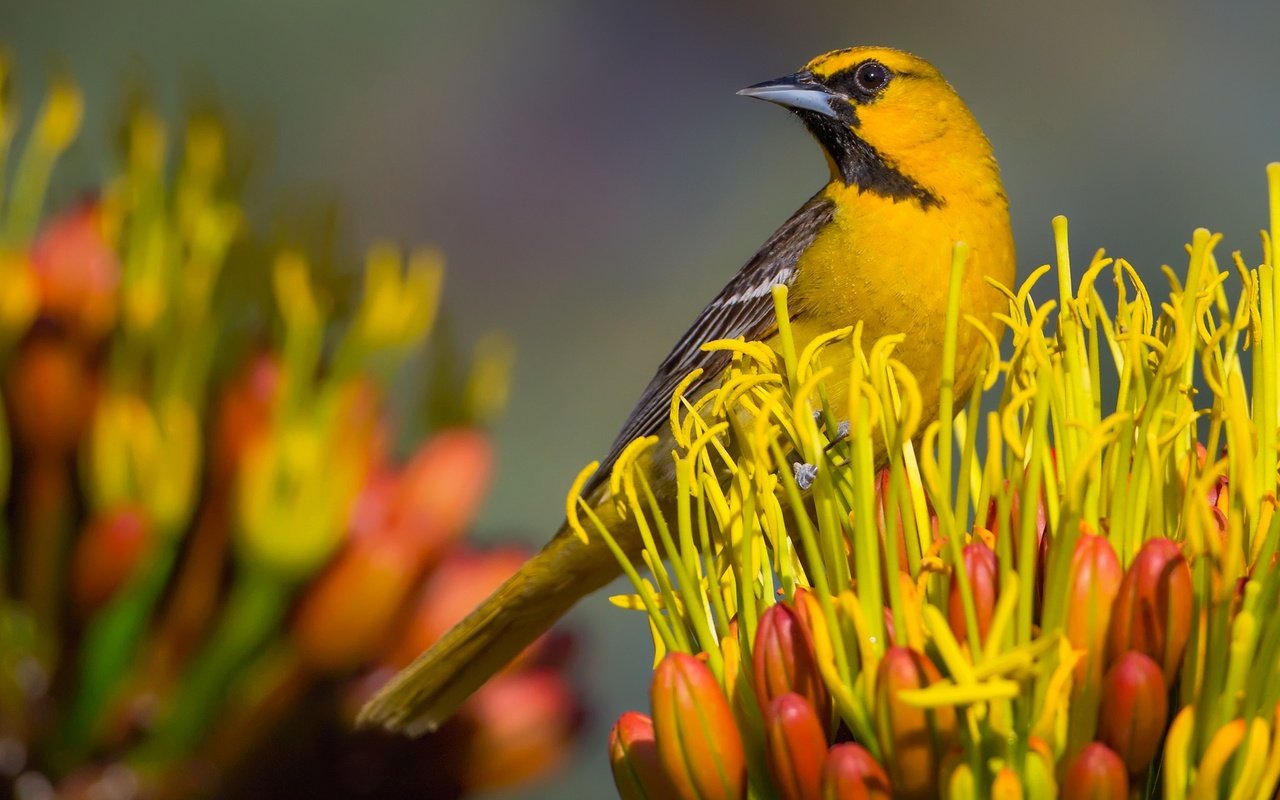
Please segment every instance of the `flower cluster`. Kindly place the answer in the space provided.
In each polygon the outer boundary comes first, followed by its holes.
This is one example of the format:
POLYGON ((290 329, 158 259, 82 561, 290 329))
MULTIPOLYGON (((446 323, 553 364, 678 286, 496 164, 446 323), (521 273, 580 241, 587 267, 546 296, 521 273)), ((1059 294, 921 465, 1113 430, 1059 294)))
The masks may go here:
MULTIPOLYGON (((225 131, 211 116, 194 114, 174 149, 162 119, 139 109, 126 122, 122 171, 95 196, 51 219, 41 219, 54 162, 75 136, 82 115, 79 91, 63 81, 54 85, 0 194, 0 695, 0 794, 24 797, 187 797, 215 793, 236 797, 455 796, 524 781, 557 763, 577 730, 578 702, 562 672, 566 642, 542 641, 485 689, 438 736, 415 742, 351 730, 355 712, 371 693, 518 568, 524 554, 510 548, 479 551, 463 543, 492 472, 493 449, 482 427, 504 398, 509 352, 501 340, 485 339, 470 365, 434 375, 437 415, 420 421, 430 432, 408 457, 397 457, 387 400, 392 381, 433 328, 444 270, 438 254, 377 246, 367 255, 361 298, 348 320, 333 311, 338 298, 320 270, 297 250, 264 257, 229 189, 225 131), (253 276, 266 276, 254 316, 253 276)), ((0 91, 0 164, 16 131, 14 106, 0 91)))
MULTIPOLYGON (((1054 220, 1058 264, 1037 269, 1020 287, 1007 287, 1007 351, 977 319, 960 319, 958 294, 967 254, 963 243, 955 247, 939 412, 928 416, 915 378, 893 357, 898 338, 866 343, 859 328, 834 331, 797 351, 787 323, 785 287, 773 290, 780 330, 777 350, 757 342, 717 341, 735 360, 722 384, 703 397, 672 397, 676 497, 660 502, 644 477, 656 438, 634 441, 611 475, 620 513, 636 524, 646 545, 641 560, 621 563, 636 589, 614 603, 647 612, 657 652, 650 717, 631 711, 616 722, 609 747, 616 783, 623 798, 1017 797, 1271 797, 1280 781, 1280 516, 1276 514, 1280 459, 1280 286, 1275 279, 1280 225, 1280 163, 1268 167, 1271 214, 1260 266, 1249 267, 1239 252, 1220 263, 1216 235, 1196 230, 1184 274, 1165 268, 1169 294, 1156 300, 1127 262, 1096 254, 1077 282, 1072 276, 1065 219, 1054 220), (977 325, 989 343, 971 397, 953 395, 958 326, 977 325), (823 352, 838 347, 855 355, 849 367, 824 366, 823 352), (848 406, 831 407, 825 386, 848 381, 848 406), (1056 276, 1054 298, 1036 303, 1031 288, 1056 276)), ((579 535, 614 538, 597 516, 577 513, 579 535)))

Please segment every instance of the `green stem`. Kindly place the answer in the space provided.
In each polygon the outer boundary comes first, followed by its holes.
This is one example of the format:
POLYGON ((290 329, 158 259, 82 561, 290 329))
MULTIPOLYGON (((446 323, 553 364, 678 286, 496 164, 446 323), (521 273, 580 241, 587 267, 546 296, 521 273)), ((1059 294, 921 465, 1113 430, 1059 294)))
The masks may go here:
POLYGON ((134 663, 138 646, 145 632, 154 606, 163 590, 176 557, 176 547, 166 542, 142 572, 92 620, 84 637, 77 694, 62 732, 63 750, 69 760, 76 762, 90 745, 126 673, 134 663))
POLYGON ((228 689, 244 666, 260 651, 280 624, 292 595, 292 585, 262 567, 250 567, 248 572, 235 583, 218 627, 185 676, 160 723, 133 755, 133 761, 144 763, 185 757, 197 746, 221 711, 228 689))
POLYGON ((973 593, 964 565, 961 538, 964 530, 963 521, 957 518, 954 496, 953 466, 955 406, 955 378, 959 313, 964 271, 969 249, 965 243, 957 242, 953 247, 949 295, 942 359, 942 374, 939 392, 939 417, 938 456, 941 496, 935 506, 947 530, 948 549, 953 570, 952 578, 959 586, 970 649, 972 653, 982 652, 973 593))

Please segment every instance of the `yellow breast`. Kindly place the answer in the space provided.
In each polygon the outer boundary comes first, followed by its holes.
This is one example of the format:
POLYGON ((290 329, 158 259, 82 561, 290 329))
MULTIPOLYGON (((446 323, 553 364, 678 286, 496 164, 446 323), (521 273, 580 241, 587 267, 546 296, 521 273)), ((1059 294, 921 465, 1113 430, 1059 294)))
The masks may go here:
MULTIPOLYGON (((953 243, 964 240, 970 248, 962 290, 957 369, 957 398, 967 397, 985 344, 977 331, 963 320, 966 314, 982 319, 998 337, 1003 327, 991 316, 1005 307, 1004 298, 985 281, 988 276, 1010 287, 1015 277, 1015 259, 1006 201, 997 184, 986 196, 951 195, 941 207, 924 207, 911 199, 898 202, 834 182, 823 191, 835 204, 834 218, 800 260, 791 293, 791 313, 798 347, 822 333, 861 321, 864 326, 863 343, 867 350, 879 337, 900 333, 907 337, 894 354, 911 369, 920 384, 927 414, 936 413, 953 243)), ((834 403, 844 403, 842 386, 828 387, 834 403)), ((848 357, 842 352, 829 363, 848 357)))

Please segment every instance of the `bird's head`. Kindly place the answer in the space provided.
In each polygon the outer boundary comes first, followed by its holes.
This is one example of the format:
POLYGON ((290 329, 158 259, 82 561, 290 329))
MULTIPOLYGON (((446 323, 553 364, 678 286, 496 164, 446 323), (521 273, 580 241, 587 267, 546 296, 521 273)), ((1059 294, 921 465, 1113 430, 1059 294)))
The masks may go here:
POLYGON ((739 94, 778 103, 797 115, 825 150, 834 180, 899 201, 915 201, 926 207, 946 205, 948 197, 958 192, 1002 194, 998 172, 988 141, 961 98, 932 65, 906 52, 882 47, 858 47, 830 52, 814 58, 797 73, 742 89, 739 94))

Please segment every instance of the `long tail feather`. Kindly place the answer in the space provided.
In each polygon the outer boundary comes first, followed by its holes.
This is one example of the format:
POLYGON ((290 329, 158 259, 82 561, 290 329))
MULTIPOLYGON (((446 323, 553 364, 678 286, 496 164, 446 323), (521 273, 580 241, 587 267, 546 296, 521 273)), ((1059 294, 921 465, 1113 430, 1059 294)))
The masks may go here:
POLYGON ((378 726, 415 736, 432 731, 449 718, 469 696, 547 630, 583 596, 603 586, 620 572, 616 562, 601 540, 585 544, 564 529, 475 610, 412 663, 396 675, 362 708, 357 723, 362 726, 378 726))

